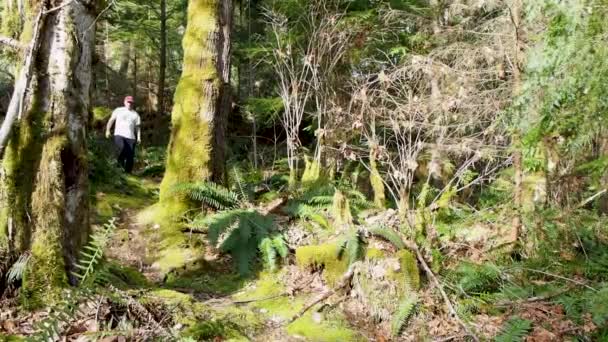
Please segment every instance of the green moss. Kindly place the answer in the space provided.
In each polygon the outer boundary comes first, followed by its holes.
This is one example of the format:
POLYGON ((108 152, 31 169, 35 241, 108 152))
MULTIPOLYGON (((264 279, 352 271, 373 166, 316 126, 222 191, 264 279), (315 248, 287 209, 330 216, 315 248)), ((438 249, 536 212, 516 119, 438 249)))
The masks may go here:
POLYGON ((171 290, 162 289, 158 290, 152 291, 142 299, 142 303, 152 305, 159 302, 172 309, 173 320, 178 323, 188 326, 194 326, 202 318, 206 316, 210 308, 202 303, 195 301, 190 295, 171 290))
POLYGON ((417 290, 420 288, 420 278, 419 269, 417 264, 417 260, 414 254, 407 250, 401 250, 397 252, 397 256, 400 264, 400 268, 398 272, 389 272, 389 278, 390 278, 396 281, 400 284, 400 288, 406 289, 417 290))
POLYGON ((118 288, 122 288, 126 289, 131 288, 142 288, 149 287, 150 283, 146 277, 136 269, 132 267, 125 266, 112 262, 110 262, 107 270, 109 274, 108 278, 111 283, 118 288))
POLYGON ((163 275, 173 270, 182 268, 201 257, 202 257, 202 251, 186 247, 180 247, 178 243, 165 248, 161 251, 158 258, 154 264, 154 266, 158 268, 163 275))
POLYGON ((228 273, 212 269, 210 265, 205 265, 193 270, 187 270, 180 272, 172 272, 168 274, 164 285, 169 288, 187 288, 197 292, 211 293, 219 295, 227 295, 233 293, 242 288, 246 280, 235 273, 228 273))
POLYGON ((335 226, 342 228, 346 228, 352 226, 353 220, 350 208, 349 200, 340 190, 336 190, 333 200, 333 204, 331 213, 334 220, 335 226))
POLYGON ((302 175, 301 179, 301 183, 305 186, 310 186, 320 181, 321 179, 321 167, 318 161, 314 160, 310 160, 309 156, 305 156, 305 168, 302 175))
POLYGON ((366 251, 366 258, 369 259, 381 259, 385 257, 385 252, 382 250, 375 248, 367 248, 366 251))
POLYGON ((112 114, 112 110, 110 108, 104 107, 94 107, 92 111, 93 115, 92 119, 95 124, 104 123, 106 123, 109 119, 112 114))
POLYGON ((182 75, 176 90, 172 115, 172 129, 166 164, 166 171, 160 189, 160 201, 163 210, 157 214, 162 221, 180 215, 190 207, 183 198, 171 194, 172 187, 179 183, 201 181, 209 179, 211 175, 210 167, 213 136, 211 127, 215 110, 215 99, 210 94, 209 87, 219 89, 220 83, 215 66, 214 53, 215 45, 206 42, 215 30, 217 18, 217 1, 201 0, 189 1, 188 12, 188 24, 183 40, 184 58, 182 75))
POLYGON ((339 258, 340 247, 335 243, 333 244, 327 244, 299 247, 296 251, 296 261, 299 267, 319 267, 323 266, 323 272, 324 278, 332 287, 348 269, 348 260, 345 258, 339 258))
MULTIPOLYGON (((338 341, 364 341, 364 338, 348 327, 348 325, 346 321, 332 312, 331 319, 323 321, 319 323, 315 322, 312 317, 312 313, 308 313, 288 326, 286 331, 291 335, 298 335, 304 337, 308 341, 321 341, 325 342, 338 341)), ((328 314, 326 318, 330 318, 328 314)))
POLYGON ((35 229, 31 251, 32 257, 24 276, 23 299, 27 306, 34 307, 56 296, 59 288, 67 286, 67 279, 63 257, 63 247, 64 238, 63 233, 64 219, 64 194, 62 190, 64 185, 61 157, 61 152, 67 144, 67 139, 62 136, 57 136, 47 140, 43 148, 41 161, 38 173, 36 177, 36 187, 32 197, 32 211, 35 229))
POLYGON ((374 148, 370 152, 370 181, 374 194, 374 204, 380 208, 384 208, 386 204, 385 189, 383 180, 378 169, 377 162, 376 163, 374 148))

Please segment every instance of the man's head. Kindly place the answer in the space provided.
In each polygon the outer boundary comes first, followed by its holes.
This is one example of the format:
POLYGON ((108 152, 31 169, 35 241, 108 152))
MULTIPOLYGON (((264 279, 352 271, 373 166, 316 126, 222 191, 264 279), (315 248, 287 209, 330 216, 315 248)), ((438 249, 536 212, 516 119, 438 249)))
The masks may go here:
POLYGON ((124 106, 129 109, 129 110, 133 108, 133 106, 134 100, 132 96, 126 96, 124 100, 124 106))

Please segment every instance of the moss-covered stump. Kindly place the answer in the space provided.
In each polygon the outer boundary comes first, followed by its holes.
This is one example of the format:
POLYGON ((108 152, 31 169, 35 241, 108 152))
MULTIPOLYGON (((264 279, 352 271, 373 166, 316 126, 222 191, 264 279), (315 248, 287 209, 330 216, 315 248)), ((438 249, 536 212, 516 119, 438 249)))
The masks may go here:
POLYGON ((300 247, 296 249, 296 262, 299 267, 304 268, 323 269, 323 275, 324 279, 330 286, 334 286, 340 278, 348 269, 348 259, 345 257, 340 258, 340 246, 336 243, 329 243, 325 244, 300 247))
POLYGON ((362 263, 358 273, 354 278, 353 292, 356 299, 367 312, 362 313, 368 320, 383 322, 382 326, 388 331, 391 322, 400 308, 400 303, 409 298, 416 298, 416 292, 420 286, 420 278, 416 258, 412 253, 406 250, 402 250, 391 256, 380 256, 378 251, 372 252, 368 251, 367 260, 362 263))

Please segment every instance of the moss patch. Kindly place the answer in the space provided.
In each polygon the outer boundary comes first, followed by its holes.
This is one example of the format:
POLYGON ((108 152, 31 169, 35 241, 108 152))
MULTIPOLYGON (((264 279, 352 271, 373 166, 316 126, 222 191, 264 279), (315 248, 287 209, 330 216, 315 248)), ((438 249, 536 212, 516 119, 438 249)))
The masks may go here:
POLYGON ((398 272, 389 272, 389 278, 390 278, 396 281, 400 284, 400 288, 406 289, 417 290, 420 288, 420 278, 419 269, 417 264, 417 260, 413 253, 407 250, 401 250, 397 252, 397 256, 400 264, 400 268, 398 272))
POLYGON ((323 267, 323 274, 324 278, 331 286, 335 285, 338 280, 348 269, 348 260, 345 258, 339 258, 340 249, 336 243, 325 244, 299 247, 296 251, 296 261, 299 267, 323 267))
POLYGON ((298 312, 305 303, 306 297, 302 297, 290 298, 286 296, 281 296, 280 295, 284 294, 286 289, 283 283, 280 279, 280 275, 269 272, 263 272, 259 274, 259 279, 252 283, 249 290, 235 296, 236 300, 256 300, 248 306, 266 313, 268 316, 277 316, 286 319, 290 318, 298 312), (274 296, 279 296, 275 298, 270 298, 274 296))
POLYGON ((341 317, 332 311, 331 315, 331 319, 323 321, 319 323, 315 322, 312 317, 312 313, 309 312, 301 318, 290 324, 287 328, 287 332, 292 335, 296 335, 304 337, 309 341, 321 341, 325 342, 340 341, 365 341, 364 338, 348 327, 348 323, 341 317))
POLYGON ((381 259, 385 257, 385 253, 383 250, 376 248, 367 248, 366 251, 366 258, 369 259, 381 259))

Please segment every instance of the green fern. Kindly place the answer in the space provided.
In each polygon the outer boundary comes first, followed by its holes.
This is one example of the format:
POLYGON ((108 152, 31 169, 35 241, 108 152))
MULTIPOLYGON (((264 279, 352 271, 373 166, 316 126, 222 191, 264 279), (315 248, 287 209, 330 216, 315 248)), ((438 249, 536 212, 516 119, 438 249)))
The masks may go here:
POLYGON ((218 210, 222 210, 238 208, 243 200, 245 199, 238 194, 220 185, 210 182, 199 182, 197 183, 179 183, 172 188, 172 192, 176 194, 182 194, 194 201, 199 202, 211 208, 218 210))
POLYGON ((13 265, 12 265, 7 274, 7 280, 9 284, 17 281, 22 279, 24 273, 27 267, 27 265, 31 255, 30 253, 23 253, 13 265))
POLYGON ((280 235, 276 234, 275 226, 273 217, 269 215, 263 215, 254 209, 231 209, 207 216, 198 220, 196 225, 193 229, 201 231, 206 231, 209 241, 223 252, 232 254, 238 266, 239 273, 244 276, 251 272, 251 264, 257 255, 258 249, 261 253, 265 264, 272 270, 276 267, 277 254, 283 258, 287 257, 288 251, 285 243, 280 235))
POLYGON ((96 232, 91 237, 89 244, 85 246, 81 252, 81 256, 75 266, 78 269, 72 273, 77 277, 82 284, 92 279, 94 280, 93 275, 103 258, 104 251, 116 229, 115 220, 113 217, 112 219, 96 232))
POLYGON ((406 296, 400 303, 398 308, 394 314, 392 319, 391 326, 391 332, 393 337, 396 338, 401 332, 412 316, 415 312, 418 304, 418 298, 416 294, 412 293, 406 296))
POLYGON ((501 283, 502 271, 498 266, 492 263, 487 263, 480 265, 464 262, 457 267, 455 274, 458 286, 463 292, 475 292, 479 293, 484 292, 491 292, 499 288, 501 283))
POLYGON ((354 262, 362 259, 365 254, 365 242, 362 231, 352 231, 347 233, 345 237, 338 242, 340 248, 339 249, 338 258, 341 259, 346 257, 349 265, 353 264, 354 262))
POLYGON ((77 271, 72 272, 80 281, 78 287, 64 291, 61 301, 54 306, 46 319, 40 322, 37 326, 36 333, 31 338, 32 341, 49 341, 58 340, 61 332, 66 325, 77 316, 86 314, 79 311, 80 303, 96 301, 98 296, 97 289, 93 286, 98 278, 98 274, 102 268, 104 252, 116 228, 115 219, 112 219, 92 235, 89 244, 85 246, 81 252, 81 257, 76 263, 77 271))
POLYGON ((496 342, 512 342, 523 341, 525 336, 529 333, 532 327, 532 322, 528 320, 513 317, 508 321, 507 321, 504 326, 501 332, 495 339, 496 342))
POLYGON ((407 248, 399 235, 393 230, 389 228, 383 227, 373 227, 369 229, 370 234, 381 238, 386 240, 395 246, 399 250, 407 248))

